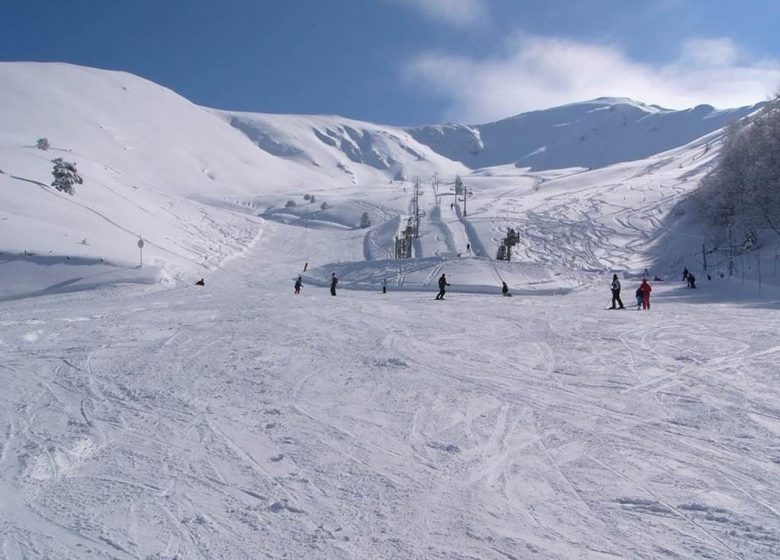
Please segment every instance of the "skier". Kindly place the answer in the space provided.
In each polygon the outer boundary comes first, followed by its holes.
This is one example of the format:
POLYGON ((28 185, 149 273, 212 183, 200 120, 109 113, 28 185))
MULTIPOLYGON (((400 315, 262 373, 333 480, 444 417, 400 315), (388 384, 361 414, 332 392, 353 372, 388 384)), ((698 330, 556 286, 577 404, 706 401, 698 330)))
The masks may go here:
POLYGON ((446 287, 451 284, 447 283, 445 274, 443 273, 438 281, 439 288, 439 292, 435 299, 438 300, 443 300, 446 292, 446 287))
POLYGON ((650 277, 648 268, 645 268, 643 274, 643 280, 645 281, 649 279, 649 277, 650 277))
POLYGON ((641 286, 637 288, 635 294, 637 310, 640 310, 644 299, 644 293, 641 286))
POLYGON ((623 306, 623 302, 620 298, 620 280, 618 280, 617 274, 612 274, 612 284, 609 286, 612 291, 612 307, 609 309, 615 309, 615 301, 620 306, 616 309, 626 309, 623 306))
POLYGON ((296 281, 294 285, 294 291, 295 295, 299 295, 302 285, 302 278, 303 277, 299 276, 296 281))
POLYGON ((198 286, 205 286, 205 280, 202 278, 196 282, 195 285, 198 286))
POLYGON ((387 293, 387 283, 386 279, 383 279, 382 282, 382 293, 385 294, 387 293))
POLYGON ((470 243, 467 243, 466 248, 466 250, 469 254, 471 251, 470 243))
POLYGON ((332 274, 330 286, 330 292, 332 296, 336 296, 336 288, 338 281, 334 271, 332 274))
POLYGON ((691 273, 689 273, 687 278, 688 282, 688 287, 691 288, 696 288, 695 283, 695 279, 696 281, 695 275, 691 273))
POLYGON ((644 279, 640 287, 643 294, 642 307, 643 309, 648 310, 650 309, 650 294, 652 290, 650 284, 644 279))
POLYGON ((508 287, 506 283, 502 281, 502 295, 505 296, 510 296, 508 287))
POLYGON ((687 267, 684 267, 684 269, 682 275, 682 280, 684 281, 688 281, 689 273, 687 267))

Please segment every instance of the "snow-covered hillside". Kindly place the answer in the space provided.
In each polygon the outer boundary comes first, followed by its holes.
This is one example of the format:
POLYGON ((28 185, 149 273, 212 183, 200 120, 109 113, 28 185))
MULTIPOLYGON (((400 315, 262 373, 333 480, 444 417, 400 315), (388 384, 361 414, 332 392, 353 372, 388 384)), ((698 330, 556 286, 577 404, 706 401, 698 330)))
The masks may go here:
POLYGON ((688 110, 676 111, 623 98, 600 98, 595 100, 526 113, 492 123, 470 126, 457 124, 426 126, 407 129, 413 137, 449 159, 461 162, 472 169, 513 163, 536 170, 544 170, 574 167, 596 168, 620 162, 637 160, 684 145, 756 110, 759 106, 719 110, 705 104, 688 110))
MULTIPOLYGON (((605 99, 527 114, 481 127, 396 128, 336 117, 268 115, 224 112, 196 106, 172 91, 132 75, 61 64, 0 63, 0 250, 3 254, 1 297, 76 289, 124 279, 143 283, 178 277, 192 281, 251 247, 267 219, 299 226, 351 229, 363 248, 360 260, 377 261, 394 254, 393 242, 412 210, 412 178, 422 178, 423 232, 415 247, 416 257, 434 258, 416 272, 427 280, 436 259, 468 254, 467 246, 482 257, 493 257, 507 227, 522 232, 524 262, 541 261, 557 270, 561 253, 567 254, 563 267, 592 270, 631 268, 660 258, 676 267, 693 249, 665 253, 661 224, 678 200, 693 189, 717 149, 718 132, 663 154, 600 168, 605 163, 633 158, 679 144, 745 114, 749 109, 715 112, 705 107, 677 113, 620 99, 605 99), (50 188, 51 160, 57 156, 76 163, 85 180, 73 198, 50 188), (602 230, 582 228, 584 218, 591 227, 614 201, 615 184, 632 219, 613 212, 619 222, 602 230), (467 217, 452 195, 454 175, 462 175, 474 196, 467 217), (641 228, 630 225, 642 209, 635 204, 657 198, 664 204, 649 213, 641 228), (602 258, 603 244, 627 243, 626 259, 602 258), (526 173, 521 166, 545 167, 567 164, 598 168, 588 173, 582 167, 526 173), (583 253, 576 237, 567 244, 556 243, 566 227, 591 248, 583 253), (506 161, 511 164, 470 171, 466 165, 438 154, 435 149, 472 166, 506 161), (141 256, 136 243, 143 236, 146 270, 134 269, 141 256), (47 137, 52 147, 45 151, 35 148, 37 138, 47 137), (513 166, 517 155, 527 149, 536 153, 513 166), (442 180, 437 193, 428 185, 434 173, 442 180), (365 231, 358 229, 364 213, 372 225, 365 231), (602 198, 604 207, 586 209, 602 198)), ((475 274, 473 288, 494 282, 475 274)))
POLYGON ((394 127, 378 125, 335 116, 315 116, 273 115, 250 113, 220 112, 231 125, 240 130, 260 148, 270 154, 313 167, 326 178, 336 177, 343 181, 344 175, 357 185, 390 180, 412 180, 415 176, 430 177, 434 172, 452 174, 468 172, 466 165, 454 162, 440 155, 427 146, 419 143, 405 130, 394 127))

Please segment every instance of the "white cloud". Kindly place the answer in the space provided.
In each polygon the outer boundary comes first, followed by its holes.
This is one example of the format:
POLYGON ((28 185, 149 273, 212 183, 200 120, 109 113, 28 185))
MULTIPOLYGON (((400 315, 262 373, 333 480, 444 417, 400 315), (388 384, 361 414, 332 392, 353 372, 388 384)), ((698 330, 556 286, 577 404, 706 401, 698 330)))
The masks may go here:
POLYGON ((486 20, 488 11, 486 4, 487 0, 394 0, 412 7, 418 10, 431 19, 453 25, 464 26, 480 23, 486 20))
POLYGON ((780 60, 746 61, 738 46, 729 39, 693 39, 684 44, 677 59, 667 63, 655 65, 633 60, 614 46, 581 43, 576 41, 536 36, 519 36, 508 40, 503 53, 492 58, 478 59, 439 53, 424 53, 408 64, 405 75, 413 82, 450 102, 446 118, 454 121, 475 123, 498 119, 522 112, 605 96, 627 97, 672 108, 684 108, 707 103, 723 108, 752 104, 765 99, 780 87, 780 60))

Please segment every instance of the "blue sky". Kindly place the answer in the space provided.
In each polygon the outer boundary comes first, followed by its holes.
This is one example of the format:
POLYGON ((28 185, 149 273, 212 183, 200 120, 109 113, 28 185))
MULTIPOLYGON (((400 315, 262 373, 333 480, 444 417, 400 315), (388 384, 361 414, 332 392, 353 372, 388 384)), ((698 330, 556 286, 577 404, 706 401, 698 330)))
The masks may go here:
POLYGON ((171 88, 196 103, 223 109, 285 113, 332 113, 377 122, 406 125, 448 121, 479 123, 558 104, 602 96, 626 96, 679 109, 705 102, 722 107, 758 102, 780 88, 780 0, 769 0, 445 0, 0 0, 0 60, 60 61, 132 72, 171 88))

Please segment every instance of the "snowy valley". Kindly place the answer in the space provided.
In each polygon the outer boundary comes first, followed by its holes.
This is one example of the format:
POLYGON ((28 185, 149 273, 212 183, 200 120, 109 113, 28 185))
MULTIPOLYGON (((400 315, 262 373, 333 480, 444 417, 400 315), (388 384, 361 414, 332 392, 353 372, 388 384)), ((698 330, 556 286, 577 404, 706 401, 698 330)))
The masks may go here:
POLYGON ((236 559, 245 558, 553 559, 770 558, 780 556, 780 396, 777 368, 780 289, 776 243, 731 263, 724 247, 713 247, 691 196, 717 156, 725 125, 757 108, 670 110, 620 98, 603 98, 479 125, 385 126, 334 116, 249 114, 199 107, 168 89, 129 74, 58 64, 0 63, 0 364, 0 558, 236 559), (72 196, 51 188, 52 158, 74 161, 85 181, 72 196), (410 259, 395 259, 396 241, 416 214, 420 220, 410 259), (651 311, 630 307, 645 268, 653 286, 651 311), (612 273, 622 281, 626 311, 608 311, 612 273), (510 261, 495 258, 510 228, 519 234, 510 261), (445 272, 451 285, 444 302, 434 302, 437 280, 445 272), (683 266, 696 273, 700 288, 692 290, 679 280, 683 266), (326 290, 333 272, 340 279, 336 298, 326 290), (294 297, 291 284, 300 274, 304 293, 294 297), (466 194, 455 194, 455 176, 462 177, 466 194), (48 138, 49 150, 36 148, 38 138, 48 138), (514 295, 500 297, 502 281, 514 295))

